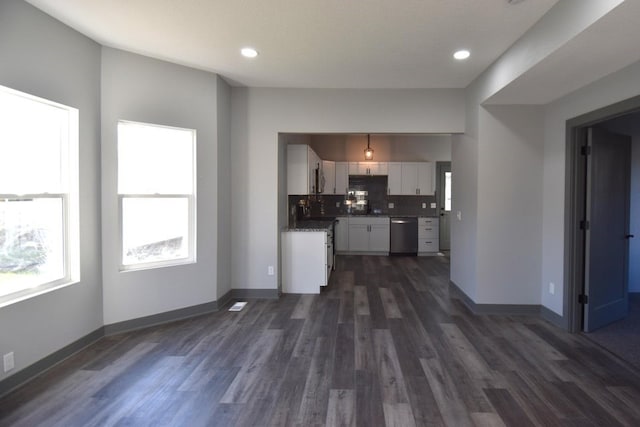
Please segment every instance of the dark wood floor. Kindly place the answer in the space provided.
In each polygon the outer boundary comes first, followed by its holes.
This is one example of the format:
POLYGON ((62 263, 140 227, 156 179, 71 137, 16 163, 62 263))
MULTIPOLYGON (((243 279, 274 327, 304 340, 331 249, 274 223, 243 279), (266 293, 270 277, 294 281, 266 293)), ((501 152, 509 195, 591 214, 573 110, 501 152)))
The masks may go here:
POLYGON ((245 310, 236 314, 226 311, 135 332, 105 338, 0 401, 0 425, 23 426, 320 426, 324 425, 397 426, 595 426, 640 425, 640 380, 637 371, 581 336, 568 334, 535 317, 475 316, 449 294, 447 257, 358 257, 339 257, 331 285, 319 296, 286 295, 277 301, 251 301, 245 310))

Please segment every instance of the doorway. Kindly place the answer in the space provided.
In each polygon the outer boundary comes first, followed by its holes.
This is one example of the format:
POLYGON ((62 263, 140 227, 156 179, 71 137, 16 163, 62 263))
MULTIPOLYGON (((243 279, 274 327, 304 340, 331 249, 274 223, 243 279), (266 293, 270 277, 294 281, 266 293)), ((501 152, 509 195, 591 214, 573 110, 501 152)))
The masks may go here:
POLYGON ((450 230, 451 224, 450 220, 452 196, 451 189, 452 177, 451 162, 436 162, 436 184, 437 200, 439 212, 439 251, 450 251, 450 230))
POLYGON ((640 271, 640 267, 635 267, 640 256, 639 243, 634 237, 640 229, 639 209, 640 201, 640 96, 572 120, 567 123, 567 202, 569 206, 565 223, 567 248, 565 261, 566 273, 565 307, 571 332, 583 332, 594 341, 640 367, 640 350, 628 344, 640 341, 640 271))
POLYGON ((581 296, 583 307, 582 331, 592 332, 627 316, 628 304, 628 294, 629 226, 631 136, 615 133, 606 129, 608 122, 594 126, 587 127, 581 153, 584 159, 585 171, 583 182, 585 202, 583 217, 580 227, 585 236, 584 286, 581 296))

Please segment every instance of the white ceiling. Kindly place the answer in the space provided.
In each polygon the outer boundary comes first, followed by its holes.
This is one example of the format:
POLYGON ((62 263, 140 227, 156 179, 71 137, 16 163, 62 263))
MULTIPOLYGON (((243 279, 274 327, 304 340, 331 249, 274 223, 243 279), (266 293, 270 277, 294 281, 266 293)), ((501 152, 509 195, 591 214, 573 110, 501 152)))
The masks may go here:
POLYGON ((102 44, 193 67, 218 73, 234 85, 260 87, 349 88, 465 88, 559 0, 526 0, 512 5, 506 0, 118 0, 26 0, 31 4, 102 44), (252 45, 261 53, 258 58, 249 61, 239 55, 240 47, 252 45), (472 51, 472 57, 462 63, 453 59, 451 54, 460 47, 472 51))

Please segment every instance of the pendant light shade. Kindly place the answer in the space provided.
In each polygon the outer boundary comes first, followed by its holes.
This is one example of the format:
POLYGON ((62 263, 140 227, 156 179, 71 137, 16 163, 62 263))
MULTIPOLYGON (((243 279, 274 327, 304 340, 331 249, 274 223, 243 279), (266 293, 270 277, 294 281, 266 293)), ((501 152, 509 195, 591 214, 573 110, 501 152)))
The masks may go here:
POLYGON ((364 151, 365 160, 373 160, 373 155, 374 151, 370 146, 370 134, 367 134, 367 147, 364 151))

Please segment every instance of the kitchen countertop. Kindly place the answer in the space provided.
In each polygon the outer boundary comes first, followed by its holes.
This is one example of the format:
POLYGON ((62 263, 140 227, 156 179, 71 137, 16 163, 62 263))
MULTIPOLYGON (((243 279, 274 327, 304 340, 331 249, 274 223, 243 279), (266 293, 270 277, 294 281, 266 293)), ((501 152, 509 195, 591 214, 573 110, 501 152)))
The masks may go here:
MULTIPOLYGON (((288 227, 283 231, 291 231, 295 232, 299 231, 308 232, 316 232, 331 231, 333 224, 337 217, 315 217, 312 219, 307 219, 300 221, 298 221, 294 227, 288 227)), ((400 215, 378 214, 359 214, 353 215, 342 215, 339 217, 360 218, 433 218, 437 218, 437 216, 420 215, 400 215)))
POLYGON ((344 217, 353 218, 361 218, 359 217, 368 218, 387 218, 391 219, 398 218, 405 218, 409 219, 413 218, 417 219, 422 218, 436 218, 439 216, 417 215, 391 215, 385 214, 383 215, 347 215, 344 217))
POLYGON ((293 227, 289 227, 286 231, 292 231, 296 232, 300 231, 307 232, 322 232, 331 231, 335 218, 323 220, 308 220, 300 221, 293 227))

